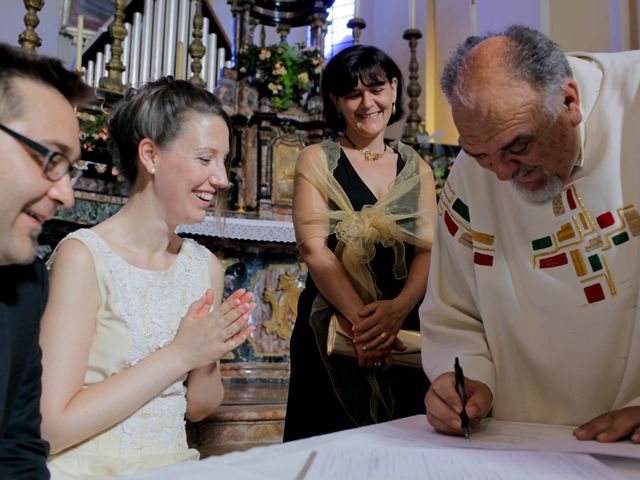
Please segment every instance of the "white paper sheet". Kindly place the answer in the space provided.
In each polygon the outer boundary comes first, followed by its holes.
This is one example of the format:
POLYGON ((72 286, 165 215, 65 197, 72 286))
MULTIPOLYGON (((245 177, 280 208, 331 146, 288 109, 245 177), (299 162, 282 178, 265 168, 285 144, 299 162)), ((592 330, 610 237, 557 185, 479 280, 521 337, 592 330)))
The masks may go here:
MULTIPOLYGON (((598 473, 601 462, 625 478, 636 480, 640 478, 640 446, 626 442, 611 444, 599 444, 595 442, 578 442, 571 434, 571 427, 560 427, 532 424, 514 424, 491 421, 483 432, 474 432, 469 440, 437 434, 427 423, 424 414, 381 424, 358 428, 281 444, 254 448, 247 451, 230 453, 196 462, 190 462, 150 472, 133 477, 137 480, 207 480, 216 479, 249 480, 293 480, 298 478, 311 452, 326 448, 347 449, 358 447, 372 450, 405 449, 450 449, 454 447, 465 447, 461 454, 472 452, 467 448, 508 450, 506 449, 525 449, 547 451, 551 453, 580 451, 596 454, 597 464, 589 471, 598 473), (504 437, 494 438, 501 430, 504 437), (504 443, 507 437, 511 438, 510 443, 504 443)), ((372 480, 364 475, 358 474, 348 480, 372 480)), ((491 452, 484 450, 481 454, 485 459, 491 452)), ((430 466, 438 466, 439 458, 430 466)), ((330 475, 329 480, 338 480, 330 475)), ((452 477, 461 480, 467 477, 452 477)))
POLYGON ((342 447, 323 447, 317 451, 314 459, 303 478, 307 480, 352 480, 357 479, 378 480, 467 480, 537 480, 543 478, 547 480, 584 480, 588 479, 609 480, 620 480, 620 476, 588 455, 544 452, 461 449, 444 448, 440 449, 419 449, 415 448, 393 449, 374 449, 342 447))
POLYGON ((527 450, 608 455, 640 459, 640 445, 627 441, 604 443, 593 441, 578 441, 572 433, 574 427, 500 421, 489 419, 484 421, 478 429, 474 429, 469 439, 438 434, 432 427, 428 425, 424 416, 415 416, 396 421, 377 432, 385 437, 390 438, 407 446, 476 448, 481 449, 504 449, 527 450))

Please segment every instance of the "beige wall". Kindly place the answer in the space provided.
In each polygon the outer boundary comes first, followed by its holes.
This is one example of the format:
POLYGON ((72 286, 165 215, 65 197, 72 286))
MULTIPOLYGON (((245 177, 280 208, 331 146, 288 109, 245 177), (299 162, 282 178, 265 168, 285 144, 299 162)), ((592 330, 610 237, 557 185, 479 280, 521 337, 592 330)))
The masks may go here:
POLYGON ((616 3, 617 0, 608 1, 604 0, 549 0, 549 15, 550 35, 565 51, 611 51, 611 15, 609 3, 616 3))
MULTIPOLYGON (((383 50, 394 59, 403 73, 404 81, 408 84, 410 53, 408 41, 403 38, 403 34, 410 26, 410 19, 409 10, 410 0, 360 0, 360 16, 365 19, 367 26, 362 32, 360 39, 361 44, 375 45, 383 50)), ((425 40, 423 36, 418 42, 416 55, 420 66, 419 74, 421 86, 424 90, 424 72, 425 40)), ((423 26, 426 15, 426 2, 416 0, 416 27, 420 28, 424 36, 423 26)), ((390 138, 401 138, 404 127, 404 121, 400 121, 387 129, 386 135, 390 138)), ((419 100, 424 105, 424 91, 419 100)), ((405 106, 408 101, 408 96, 405 91, 405 106)), ((419 113, 423 116, 423 107, 419 113)))
MULTIPOLYGON (((500 30, 510 24, 519 23, 541 30, 553 39, 566 51, 618 51, 640 48, 640 0, 477 0, 476 13, 478 34, 500 30)), ((471 31, 471 0, 415 0, 427 4, 425 12, 433 10, 433 15, 422 18, 422 24, 417 27, 428 33, 422 41, 429 42, 424 49, 425 55, 421 61, 420 77, 423 84, 423 108, 427 131, 442 131, 436 141, 443 143, 457 143, 457 134, 450 115, 449 107, 437 84, 443 66, 450 53, 471 31)))
POLYGON ((448 102, 439 87, 439 79, 444 64, 458 44, 471 34, 471 16, 469 6, 469 0, 435 0, 435 36, 436 44, 435 48, 437 56, 435 78, 429 77, 436 85, 426 90, 436 93, 434 98, 426 98, 425 101, 433 103, 434 109, 433 121, 426 125, 428 132, 435 132, 436 142, 450 144, 457 144, 458 136, 451 118, 448 102), (447 28, 441 28, 446 21, 447 28))

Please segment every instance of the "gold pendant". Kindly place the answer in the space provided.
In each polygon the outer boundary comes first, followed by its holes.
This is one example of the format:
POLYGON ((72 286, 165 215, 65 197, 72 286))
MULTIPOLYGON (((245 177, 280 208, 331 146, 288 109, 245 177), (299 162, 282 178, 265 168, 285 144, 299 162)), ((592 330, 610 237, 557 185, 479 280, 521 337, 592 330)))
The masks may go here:
POLYGON ((369 150, 361 150, 360 152, 363 156, 365 161, 368 162, 373 162, 377 161, 384 156, 386 149, 386 145, 385 148, 382 152, 373 152, 369 150))

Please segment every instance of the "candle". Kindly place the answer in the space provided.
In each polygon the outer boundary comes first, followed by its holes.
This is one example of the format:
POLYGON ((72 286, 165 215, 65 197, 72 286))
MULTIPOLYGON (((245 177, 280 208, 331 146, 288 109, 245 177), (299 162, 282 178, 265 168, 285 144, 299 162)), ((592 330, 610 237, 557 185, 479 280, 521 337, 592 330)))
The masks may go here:
POLYGON ((94 78, 94 87, 98 88, 100 80, 103 76, 104 70, 104 61, 102 52, 97 52, 96 57, 95 63, 94 78))
POLYGON ((413 29, 415 28, 415 0, 410 0, 410 28, 413 29))
POLYGON ((359 0, 355 0, 355 12, 354 17, 359 18, 359 0))
POLYGON ((476 0, 471 0, 471 9, 472 29, 472 35, 475 36, 477 35, 477 26, 476 5, 476 0))
POLYGON ((181 80, 185 80, 185 74, 184 51, 184 42, 178 41, 176 45, 176 57, 175 75, 176 79, 181 80))
POLYGON ((176 77, 178 77, 178 71, 183 76, 179 79, 184 79, 188 78, 187 71, 188 73, 187 57, 190 38, 190 19, 190 10, 191 4, 190 0, 180 0, 178 8, 178 21, 176 47, 176 64, 175 69, 176 73, 176 77), (178 54, 177 48, 180 43, 182 44, 182 51, 179 59, 177 58, 178 54))
POLYGON ((176 20, 178 16, 178 5, 177 0, 168 0, 165 15, 165 28, 164 47, 163 70, 163 76, 175 75, 175 60, 177 36, 177 25, 176 20))
POLYGON ((102 77, 109 77, 110 68, 111 52, 111 46, 110 44, 106 44, 103 51, 103 58, 102 77))
POLYGON ((124 71, 122 73, 122 82, 125 86, 129 83, 130 69, 130 61, 132 26, 130 23, 124 23, 127 34, 124 40, 122 47, 123 48, 121 60, 124 67, 124 71))
POLYGON ((153 0, 145 0, 144 5, 144 11, 141 37, 142 41, 140 52, 140 66, 138 78, 140 84, 147 83, 150 77, 151 64, 152 60, 152 34, 153 30, 154 8, 153 0))
POLYGON ((82 70, 82 61, 83 39, 83 34, 84 16, 80 14, 77 19, 76 47, 76 71, 81 72, 82 70))
POLYGON ((162 76, 162 62, 164 26, 165 0, 156 0, 153 23, 154 28, 153 31, 153 38, 151 72, 150 80, 156 80, 162 76))
POLYGON ((137 88, 140 84, 141 51, 141 47, 142 25, 144 21, 142 14, 139 12, 135 12, 133 18, 132 34, 130 52, 130 68, 129 81, 132 87, 137 88))
POLYGON ((87 64, 86 78, 85 83, 86 83, 91 86, 95 85, 94 84, 94 73, 95 65, 93 60, 89 60, 87 64))
POLYGON ((221 47, 219 48, 218 49, 217 59, 216 80, 216 85, 222 76, 223 74, 223 70, 222 70, 225 66, 225 61, 226 53, 225 48, 221 47))
POLYGON ((215 88, 217 79, 216 77, 217 67, 217 35, 214 33, 210 33, 209 36, 207 51, 206 75, 207 89, 212 92, 213 92, 215 88))

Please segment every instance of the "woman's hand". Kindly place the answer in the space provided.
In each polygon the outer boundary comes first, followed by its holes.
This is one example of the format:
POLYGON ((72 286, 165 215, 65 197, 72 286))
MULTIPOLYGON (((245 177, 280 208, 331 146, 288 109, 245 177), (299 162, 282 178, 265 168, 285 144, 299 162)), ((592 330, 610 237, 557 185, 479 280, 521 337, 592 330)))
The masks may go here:
POLYGON ((240 289, 235 292, 215 310, 210 312, 214 299, 213 289, 208 289, 203 296, 192 304, 187 313, 183 318, 174 339, 169 346, 178 351, 180 358, 184 361, 187 372, 216 362, 222 357, 242 344, 253 330, 254 326, 246 326, 251 312, 255 307, 255 303, 251 303, 252 293, 240 289))
POLYGON ((363 345, 365 351, 374 349, 383 350, 393 347, 402 350, 406 347, 398 340, 396 336, 410 310, 403 302, 397 298, 390 300, 379 300, 366 305, 359 313, 360 320, 353 325, 354 343, 363 345))
MULTIPOLYGON (((387 369, 391 368, 393 363, 390 349, 384 350, 373 349, 369 350, 365 349, 363 344, 358 344, 352 343, 358 364, 359 368, 364 368, 372 370, 387 369)), ((348 320, 340 313, 336 312, 336 318, 343 331, 347 332, 351 330, 352 326, 348 320)))
POLYGON ((354 343, 353 346, 356 353, 359 368, 365 368, 369 370, 388 370, 393 366, 393 362, 391 353, 391 349, 380 350, 378 349, 365 350, 363 345, 354 343))

